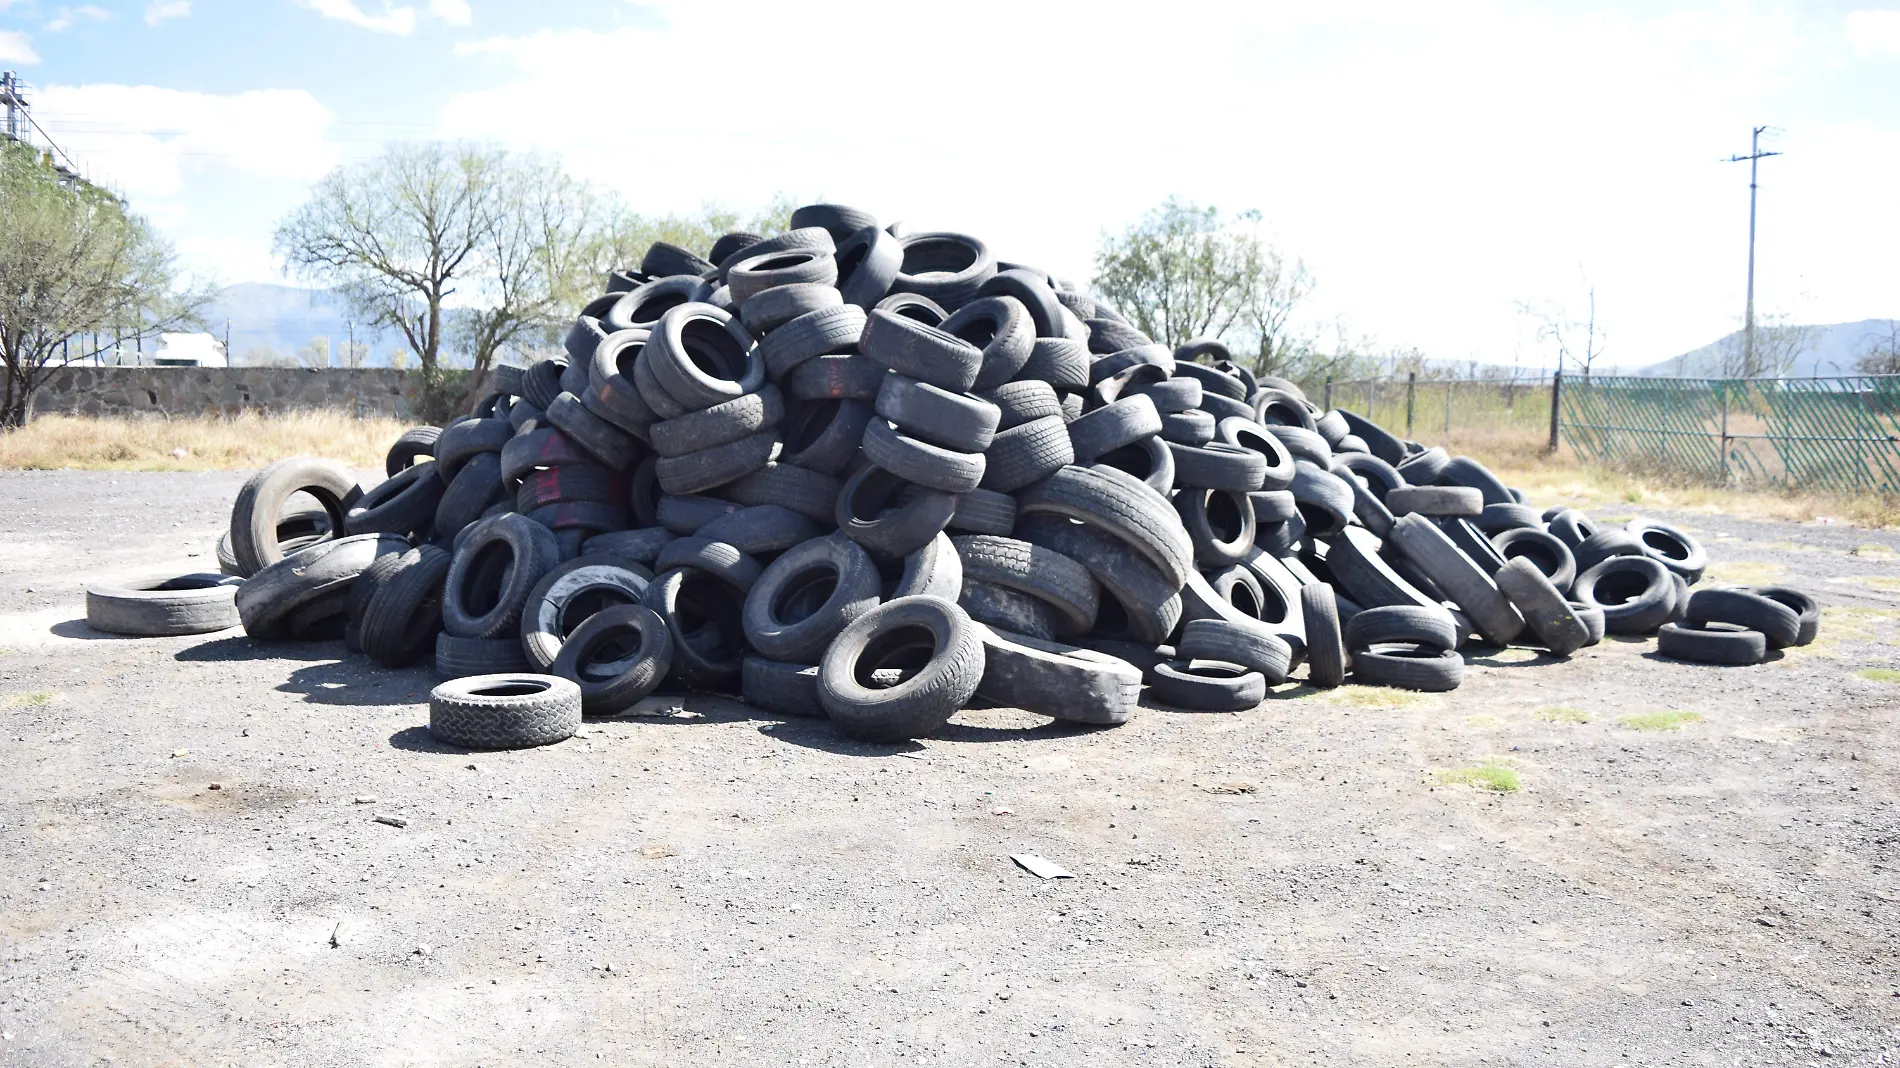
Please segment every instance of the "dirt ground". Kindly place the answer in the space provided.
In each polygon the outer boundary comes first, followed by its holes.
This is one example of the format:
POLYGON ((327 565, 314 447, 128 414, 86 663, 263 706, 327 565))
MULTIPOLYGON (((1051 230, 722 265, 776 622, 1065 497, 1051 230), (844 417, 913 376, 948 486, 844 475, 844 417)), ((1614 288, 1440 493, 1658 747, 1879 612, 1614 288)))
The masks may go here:
POLYGON ((848 744, 821 722, 775 719, 728 700, 691 698, 677 715, 590 722, 583 737, 539 751, 474 755, 433 745, 426 732, 427 671, 384 672, 332 645, 260 645, 235 632, 186 639, 112 640, 83 627, 82 587, 158 566, 216 570, 211 550, 242 474, 0 473, 0 514, 0 1065, 725 1065, 1883 1064, 1900 1061, 1900 971, 1896 971, 1900 683, 1892 643, 1900 629, 1900 535, 1683 516, 1710 543, 1716 580, 1794 582, 1828 605, 1820 643, 1751 669, 1663 662, 1648 642, 1610 642, 1561 664, 1523 649, 1473 658, 1464 688, 1441 697, 1289 686, 1238 716, 1147 712, 1119 730, 1075 729, 1014 711, 964 712, 942 735, 905 748, 848 744), (1077 877, 1042 882, 1010 862, 1013 852, 1048 857, 1077 877), (1505 794, 1458 784, 1457 768, 1521 783, 1505 794))

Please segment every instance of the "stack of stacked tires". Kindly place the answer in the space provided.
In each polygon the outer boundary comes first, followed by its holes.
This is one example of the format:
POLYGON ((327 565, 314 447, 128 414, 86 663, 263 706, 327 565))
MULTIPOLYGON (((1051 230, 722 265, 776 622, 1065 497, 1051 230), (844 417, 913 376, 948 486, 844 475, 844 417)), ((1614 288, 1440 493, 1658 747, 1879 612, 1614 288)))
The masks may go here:
POLYGON ((451 680, 433 706, 445 739, 467 745, 541 744, 584 714, 615 714, 656 691, 731 693, 778 713, 827 717, 855 738, 886 740, 926 735, 971 704, 996 704, 1090 725, 1126 722, 1147 686, 1156 703, 1186 710, 1245 710, 1303 669, 1306 682, 1452 690, 1463 678, 1463 646, 1530 642, 1562 657, 1612 634, 1664 632, 1665 654, 1741 663, 1737 632, 1785 645, 1812 633, 1811 604, 1784 590, 1691 599, 1705 556, 1689 535, 1651 522, 1603 532, 1572 510, 1539 514, 1477 462, 1395 437, 1359 415, 1315 407, 1293 382, 1252 374, 1213 339, 1167 348, 1068 282, 996 259, 979 239, 947 232, 906 235, 851 207, 810 205, 780 235, 726 234, 704 256, 656 243, 636 270, 616 271, 565 334, 565 355, 495 372, 495 392, 450 426, 408 431, 389 452, 386 480, 364 493, 340 466, 302 457, 265 468, 240 492, 229 536, 230 571, 249 577, 232 598, 247 630, 261 638, 339 638, 389 667, 429 658, 451 680), (319 507, 285 508, 300 489, 319 507), (1767 604, 1808 622, 1793 630, 1767 604))

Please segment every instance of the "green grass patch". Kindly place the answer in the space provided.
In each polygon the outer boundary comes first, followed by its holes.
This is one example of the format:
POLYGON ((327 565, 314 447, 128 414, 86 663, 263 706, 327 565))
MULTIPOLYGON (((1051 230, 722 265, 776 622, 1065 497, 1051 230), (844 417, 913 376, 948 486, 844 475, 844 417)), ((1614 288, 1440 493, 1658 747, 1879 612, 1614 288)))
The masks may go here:
POLYGON ((1435 695, 1391 688, 1348 685, 1332 690, 1328 696, 1332 703, 1348 707, 1372 709, 1426 709, 1439 707, 1442 703, 1435 695))
POLYGON ((1857 677, 1869 681, 1884 683, 1900 683, 1900 670, 1881 668, 1869 668, 1856 672, 1857 677))
POLYGON ((1532 711, 1533 718, 1553 723, 1584 724, 1591 722, 1591 718, 1584 710, 1563 706, 1548 706, 1532 711))
POLYGON ((0 708, 8 709, 43 706, 53 701, 56 695, 50 691, 29 691, 0 697, 0 708))
POLYGON ((1669 710, 1624 717, 1619 720, 1619 725, 1627 729, 1643 731, 1673 731, 1680 730, 1688 724, 1701 721, 1705 718, 1701 713, 1675 710, 1669 710))
POLYGON ((1466 767, 1434 770, 1433 776, 1440 785, 1466 786, 1482 791, 1500 793, 1514 792, 1520 789, 1521 782, 1517 773, 1514 769, 1498 761, 1488 760, 1479 764, 1466 767))
POLYGON ((1786 568, 1770 563, 1750 561, 1727 561, 1710 566, 1707 571, 1708 578, 1715 583, 1738 585, 1766 585, 1774 583, 1786 574, 1786 568))

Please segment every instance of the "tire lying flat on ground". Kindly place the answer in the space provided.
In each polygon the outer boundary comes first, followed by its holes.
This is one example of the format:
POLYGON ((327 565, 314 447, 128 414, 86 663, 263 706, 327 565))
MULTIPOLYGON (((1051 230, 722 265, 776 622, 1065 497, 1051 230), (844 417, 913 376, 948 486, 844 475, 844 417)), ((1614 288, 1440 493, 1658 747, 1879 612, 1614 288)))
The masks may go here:
POLYGON ((206 633, 241 625, 234 597, 243 579, 223 574, 196 573, 135 582, 124 586, 97 585, 87 589, 86 600, 87 623, 93 630, 130 636, 153 637, 206 633))
POLYGON ((511 673, 475 676, 441 683, 431 692, 429 730, 442 743, 464 748, 489 750, 529 748, 551 744, 570 738, 582 723, 581 691, 575 683, 555 676, 511 673))

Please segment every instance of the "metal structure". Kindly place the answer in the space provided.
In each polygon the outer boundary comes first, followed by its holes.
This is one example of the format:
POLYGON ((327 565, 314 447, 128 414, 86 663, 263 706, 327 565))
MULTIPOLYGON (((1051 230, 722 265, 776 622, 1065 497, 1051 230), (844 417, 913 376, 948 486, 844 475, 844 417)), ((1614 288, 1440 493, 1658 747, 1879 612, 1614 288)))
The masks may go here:
POLYGON ((1759 145, 1760 135, 1770 127, 1757 125, 1751 131, 1751 152, 1748 156, 1732 155, 1727 162, 1750 161, 1750 186, 1749 233, 1744 353, 1744 363, 1741 369, 1745 374, 1756 369, 1754 359, 1755 321, 1754 310, 1754 290, 1756 247, 1756 226, 1758 182, 1758 166, 1760 159, 1783 154, 1779 152, 1761 152, 1759 145))
POLYGON ((1588 379, 1565 376, 1556 417, 1564 439, 1584 460, 1622 467, 1652 467, 1700 477, 1719 484, 1766 484, 1856 492, 1900 493, 1900 376, 1760 379, 1684 379, 1594 376, 1588 379))
POLYGON ((0 129, 0 139, 29 148, 45 155, 61 185, 70 190, 81 186, 94 187, 68 153, 57 144, 32 116, 29 99, 29 88, 14 71, 0 72, 0 104, 5 110, 5 124, 0 129), (39 135, 37 141, 33 135, 36 131, 39 135))

